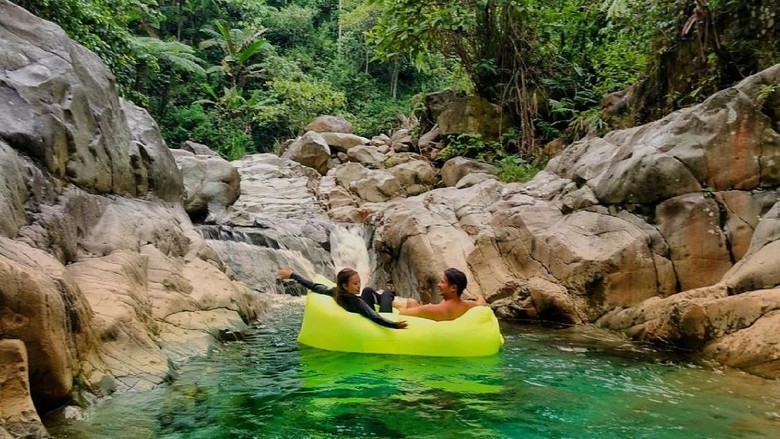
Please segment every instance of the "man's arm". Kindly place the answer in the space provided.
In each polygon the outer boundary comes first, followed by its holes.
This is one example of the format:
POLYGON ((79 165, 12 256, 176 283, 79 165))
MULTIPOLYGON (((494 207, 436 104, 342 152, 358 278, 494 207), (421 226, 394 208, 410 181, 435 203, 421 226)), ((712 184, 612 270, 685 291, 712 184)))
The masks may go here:
POLYGON ((400 315, 414 316, 438 321, 441 320, 447 320, 440 305, 438 304, 429 304, 425 305, 421 305, 398 310, 400 315))

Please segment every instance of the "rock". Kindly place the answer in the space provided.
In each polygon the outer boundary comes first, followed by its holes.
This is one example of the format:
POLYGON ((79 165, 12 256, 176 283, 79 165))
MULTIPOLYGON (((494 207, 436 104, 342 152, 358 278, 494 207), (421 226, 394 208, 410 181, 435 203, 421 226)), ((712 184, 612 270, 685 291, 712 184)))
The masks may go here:
POLYGON ((319 192, 321 201, 322 201, 328 206, 329 216, 333 219, 333 210, 336 209, 346 207, 357 207, 356 201, 346 188, 338 184, 335 177, 329 175, 321 179, 319 192))
MULTIPOLYGON (((0 220, 0 326, 3 338, 20 340, 26 350, 30 397, 37 407, 56 407, 73 400, 79 392, 101 394, 130 389, 151 388, 169 377, 171 363, 190 355, 203 355, 214 340, 210 332, 237 330, 258 317, 261 305, 255 294, 232 278, 232 273, 194 229, 181 204, 182 177, 152 118, 141 108, 119 100, 111 73, 98 57, 70 40, 60 28, 33 16, 10 2, 0 2, 0 73, 0 202, 4 203, 0 220), (187 335, 175 349, 161 350, 160 345, 170 339, 162 321, 169 317, 177 317, 183 312, 199 316, 186 327, 187 335)), ((31 421, 29 430, 0 425, 0 434, 10 433, 16 437, 45 437, 32 408, 25 414, 31 421)), ((3 420, 14 411, 3 408, 3 420)), ((179 157, 196 157, 183 150, 179 157)), ((13 403, 26 411, 24 401, 13 403)))
POLYGON ((295 161, 303 165, 314 169, 322 175, 326 174, 328 170, 328 164, 331 154, 330 148, 324 138, 318 133, 314 131, 308 131, 301 137, 295 140, 284 153, 281 157, 295 161))
POLYGON ((589 186, 583 186, 583 187, 564 194, 562 194, 561 204, 567 211, 571 211, 585 209, 599 204, 598 200, 592 190, 589 186))
POLYGON ((206 145, 187 140, 189 141, 183 141, 180 147, 182 150, 191 152, 196 155, 218 156, 219 154, 211 149, 206 145))
POLYGON ((120 105, 113 76, 98 56, 72 41, 60 27, 38 18, 12 3, 4 2, 0 7, 0 25, 4 56, 0 61, 0 91, 0 137, 21 153, 42 164, 44 169, 56 179, 74 184, 92 193, 116 194, 132 196, 143 195, 144 186, 137 187, 135 173, 144 174, 137 163, 132 163, 128 146, 131 140, 125 114, 120 105))
POLYGON ((428 132, 436 122, 441 113, 454 101, 458 99, 463 98, 463 94, 448 90, 425 94, 422 102, 424 110, 420 116, 420 122, 421 132, 428 132))
POLYGON ((205 219, 210 222, 224 222, 227 207, 232 205, 238 198, 240 194, 240 176, 238 170, 227 161, 218 156, 208 155, 199 155, 185 156, 181 155, 175 159, 183 177, 186 194, 184 198, 184 208, 191 217, 205 219))
POLYGON ((320 133, 332 150, 340 152, 347 152, 352 148, 358 145, 367 145, 370 141, 369 139, 351 134, 327 132, 320 133))
MULTIPOLYGON (((366 221, 375 228, 373 247, 377 255, 377 271, 374 276, 378 284, 390 281, 405 294, 428 301, 438 301, 437 284, 443 270, 449 267, 467 267, 466 257, 474 250, 473 238, 470 233, 476 234, 489 218, 487 206, 501 197, 499 184, 485 184, 462 190, 451 188, 434 190, 416 197, 396 200, 382 211, 374 213, 366 221)), ((484 292, 466 270, 469 280, 469 290, 476 294, 484 292)))
POLYGON ((272 154, 255 154, 246 156, 231 163, 239 170, 241 178, 241 193, 237 201, 228 208, 228 223, 237 226, 251 226, 265 221, 269 218, 283 218, 290 220, 295 218, 326 219, 326 214, 320 205, 314 187, 319 186, 320 174, 312 169, 287 159, 283 159, 272 154))
POLYGON ((656 212, 656 221, 660 232, 664 237, 670 249, 670 258, 674 265, 682 291, 715 284, 732 267, 731 258, 727 246, 726 238, 720 227, 720 210, 714 199, 706 198, 701 193, 693 193, 669 199, 658 205, 656 212))
POLYGON ((500 107, 478 97, 474 96, 457 98, 449 102, 436 119, 439 134, 443 136, 471 133, 479 134, 484 141, 495 141, 499 139, 502 133, 512 126, 509 116, 501 111, 500 107))
POLYGON ((15 151, 5 141, 0 140, 0 189, 0 203, 3 207, 0 211, 0 236, 13 237, 17 235, 20 229, 26 222, 26 216, 24 206, 28 196, 25 176, 28 168, 15 151))
POLYGON ((401 195, 401 187, 398 181, 391 173, 381 170, 370 170, 357 163, 349 163, 336 168, 334 172, 334 176, 339 185, 346 188, 362 200, 370 202, 383 202, 401 195))
POLYGON ((37 413, 31 397, 28 377, 29 371, 27 353, 24 343, 20 340, 8 339, 0 339, 0 414, 0 436, 5 431, 6 437, 45 438, 50 437, 37 413))
POLYGON ((102 347, 108 368, 111 372, 110 376, 97 372, 90 380, 96 383, 110 379, 114 386, 104 390, 116 391, 118 383, 121 389, 149 389, 164 382, 170 373, 168 359, 159 348, 156 334, 160 333, 160 322, 152 315, 152 299, 149 294, 148 271, 148 260, 139 253, 125 250, 120 250, 99 258, 94 258, 68 265, 68 272, 79 285, 95 315, 94 330, 103 342, 102 347))
POLYGON ((177 202, 181 200, 184 191, 183 178, 171 153, 161 135, 157 124, 151 117, 146 110, 122 99, 120 104, 126 115, 131 135, 131 160, 135 163, 134 171, 138 193, 152 192, 165 201, 177 202))
POLYGON ((371 145, 379 147, 386 146, 391 141, 390 137, 385 134, 381 134, 371 138, 370 143, 371 145))
POLYGON ((421 160, 413 160, 396 165, 388 170, 398 181, 401 186, 409 196, 417 195, 432 189, 437 181, 437 175, 435 169, 427 161, 421 160))
POLYGON ((348 154, 350 161, 357 162, 369 168, 380 168, 383 166, 383 162, 386 160, 386 156, 378 151, 375 147, 367 145, 358 145, 349 149, 348 154))
POLYGON ((723 276, 723 280, 733 292, 738 293, 746 292, 759 289, 769 288, 780 285, 780 260, 777 256, 780 249, 780 241, 774 241, 761 247, 742 260, 723 276))
POLYGON ((341 133, 350 134, 354 131, 351 123, 345 119, 340 117, 327 115, 323 115, 316 118, 305 127, 303 131, 312 131, 320 133, 328 132, 333 133, 341 133))
MULTIPOLYGON (((703 350, 704 356, 714 359, 722 364, 741 369, 768 379, 776 379, 780 374, 780 351, 777 347, 780 343, 780 311, 778 311, 778 300, 780 296, 779 289, 750 293, 751 297, 760 294, 772 297, 772 305, 764 307, 761 314, 754 314, 751 319, 741 321, 753 323, 749 325, 742 324, 738 326, 739 330, 733 331, 706 345, 703 350)), ((739 306, 729 306, 729 311, 736 317, 741 317, 745 314, 738 312, 743 309, 739 306)), ((752 311, 756 311, 757 303, 753 302, 752 311)))
POLYGON ((495 175, 497 171, 495 167, 486 163, 463 157, 454 157, 446 162, 442 167, 441 172, 442 178, 442 182, 445 186, 450 187, 455 186, 459 180, 468 174, 476 172, 491 174, 495 175))
POLYGON ((413 140, 410 133, 408 129, 400 129, 394 132, 393 132, 390 138, 389 143, 394 151, 398 153, 403 152, 407 152, 410 150, 413 140))
POLYGON ((486 180, 492 179, 493 180, 497 180, 497 177, 495 175, 481 172, 477 172, 468 174, 459 180, 455 186, 456 188, 460 189, 470 187, 481 183, 486 180))
POLYGON ((420 154, 409 152, 402 153, 395 153, 388 156, 384 163, 384 167, 388 169, 392 168, 400 164, 405 163, 412 161, 425 161, 424 157, 420 154))
POLYGON ((63 410, 63 415, 65 419, 79 421, 83 421, 84 419, 83 412, 81 408, 77 406, 66 406, 63 410))
POLYGON ((366 178, 350 182, 349 185, 349 190, 365 201, 372 202, 380 202, 387 201, 400 195, 402 188, 397 180, 392 174, 385 171, 371 171, 366 178))
POLYGON ((726 213, 726 220, 725 231, 734 260, 741 260, 746 254, 749 248, 753 233, 762 217, 768 212, 776 201, 777 195, 771 192, 761 191, 748 192, 740 191, 725 191, 714 194, 716 201, 726 213))
POLYGON ((0 318, 4 336, 21 340, 26 348, 26 359, 30 376, 37 377, 31 384, 30 391, 33 399, 52 405, 67 402, 74 383, 79 379, 79 373, 89 373, 94 368, 102 368, 102 361, 95 357, 98 341, 91 330, 93 315, 88 303, 81 293, 78 285, 61 263, 45 252, 6 238, 0 238, 0 300, 4 305, 0 318))

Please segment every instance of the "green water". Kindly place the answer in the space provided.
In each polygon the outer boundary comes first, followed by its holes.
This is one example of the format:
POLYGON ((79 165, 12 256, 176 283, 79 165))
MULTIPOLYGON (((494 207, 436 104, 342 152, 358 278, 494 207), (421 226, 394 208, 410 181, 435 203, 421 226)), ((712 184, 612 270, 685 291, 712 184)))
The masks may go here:
POLYGON ((614 336, 584 328, 558 330, 503 324, 506 345, 496 357, 475 359, 407 357, 335 353, 298 346, 295 340, 301 319, 301 301, 276 308, 246 342, 227 344, 182 367, 175 382, 154 391, 116 396, 87 410, 84 422, 47 420, 50 431, 57 438, 333 438, 366 437, 399 438, 741 438, 780 437, 780 382, 764 380, 737 372, 712 371, 646 348, 634 346, 614 336))

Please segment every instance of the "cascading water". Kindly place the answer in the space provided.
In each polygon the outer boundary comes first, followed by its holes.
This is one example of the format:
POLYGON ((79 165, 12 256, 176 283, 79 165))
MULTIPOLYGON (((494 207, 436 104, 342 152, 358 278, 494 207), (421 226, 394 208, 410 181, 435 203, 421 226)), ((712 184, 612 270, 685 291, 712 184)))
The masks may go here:
POLYGON ((296 290, 287 288, 281 292, 276 281, 276 271, 280 268, 289 268, 311 279, 318 273, 335 280, 335 273, 344 268, 353 268, 360 274, 363 285, 369 285, 372 277, 370 258, 363 226, 330 225, 327 235, 327 247, 308 237, 300 235, 300 230, 286 230, 280 222, 271 228, 259 228, 219 226, 199 226, 198 230, 220 257, 224 261, 230 266, 237 278, 257 291, 276 293, 296 290))
POLYGON ((336 273, 344 268, 351 268, 357 271, 360 275, 363 286, 370 285, 371 279, 371 272, 370 259, 366 243, 365 230, 362 226, 345 227, 337 224, 331 231, 330 238, 331 253, 336 273))
POLYGON ((226 226, 199 226, 198 229, 209 245, 232 270, 238 280, 243 282, 256 291, 271 293, 293 292, 297 294, 303 293, 303 290, 292 288, 281 289, 276 277, 276 271, 280 268, 289 268, 308 277, 312 277, 318 273, 328 276, 334 275, 333 262, 327 249, 314 240, 305 236, 296 230, 285 230, 281 221, 271 228, 230 227, 226 226))

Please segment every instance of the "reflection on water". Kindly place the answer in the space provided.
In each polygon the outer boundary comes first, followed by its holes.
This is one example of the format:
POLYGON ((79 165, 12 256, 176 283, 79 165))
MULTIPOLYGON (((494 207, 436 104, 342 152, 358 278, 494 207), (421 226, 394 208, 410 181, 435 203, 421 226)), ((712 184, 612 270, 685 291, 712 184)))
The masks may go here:
POLYGON ((486 358, 440 358, 369 355, 328 352, 296 345, 303 301, 297 300, 270 313, 268 322, 245 343, 227 344, 182 368, 175 383, 150 392, 122 395, 89 409, 86 422, 48 421, 51 433, 60 438, 308 438, 313 437, 452 438, 670 438, 738 438, 777 437, 780 430, 780 384, 739 373, 707 370, 662 353, 628 344, 619 337, 584 327, 560 331, 504 325, 505 345, 500 355, 486 358))

